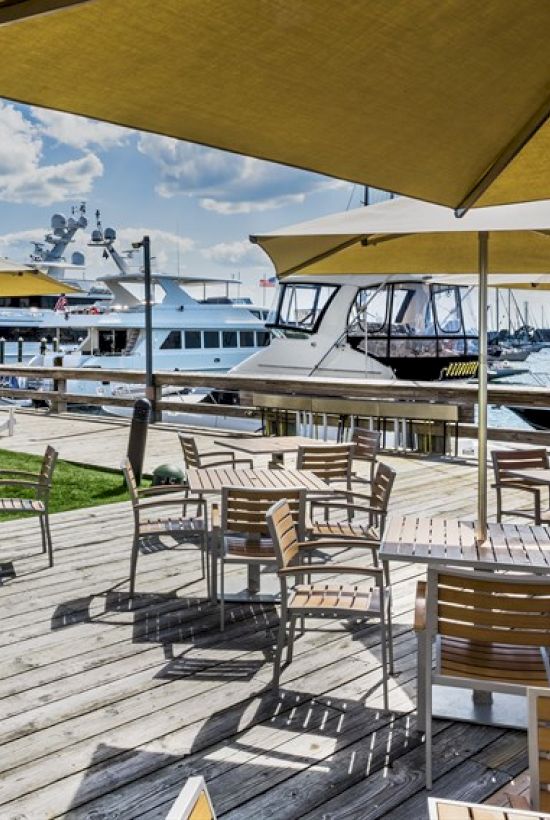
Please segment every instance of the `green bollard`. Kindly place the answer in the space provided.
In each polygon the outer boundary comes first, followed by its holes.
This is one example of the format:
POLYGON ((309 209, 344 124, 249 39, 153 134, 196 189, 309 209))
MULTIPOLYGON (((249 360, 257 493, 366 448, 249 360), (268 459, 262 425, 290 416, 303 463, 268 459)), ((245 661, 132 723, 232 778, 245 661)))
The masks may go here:
POLYGON ((17 341, 17 360, 20 364, 23 360, 23 338, 19 337, 17 341))

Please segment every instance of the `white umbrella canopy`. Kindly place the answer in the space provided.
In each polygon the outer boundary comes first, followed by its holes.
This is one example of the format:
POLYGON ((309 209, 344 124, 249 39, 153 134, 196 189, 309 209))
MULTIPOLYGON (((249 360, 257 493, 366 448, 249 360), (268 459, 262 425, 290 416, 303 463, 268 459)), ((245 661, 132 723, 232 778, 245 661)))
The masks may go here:
POLYGON ((402 198, 300 224, 268 235, 252 237, 270 256, 280 277, 299 271, 301 275, 346 274, 477 274, 479 278, 478 483, 477 539, 484 542, 487 532, 487 292, 490 270, 494 275, 495 283, 507 275, 515 281, 535 279, 544 285, 544 274, 550 271, 550 201, 545 201, 474 209, 458 220, 450 209, 402 198))

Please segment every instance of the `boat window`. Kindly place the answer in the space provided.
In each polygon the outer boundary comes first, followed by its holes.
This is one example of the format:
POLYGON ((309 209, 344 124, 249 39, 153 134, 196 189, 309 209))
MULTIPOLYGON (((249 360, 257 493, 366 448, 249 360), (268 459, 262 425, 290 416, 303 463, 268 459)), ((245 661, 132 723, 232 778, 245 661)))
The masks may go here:
POLYGON ((232 348, 237 347, 237 331, 222 331, 223 345, 224 348, 232 348))
POLYGON ((219 331, 204 331, 204 348, 219 348, 220 346, 219 331))
POLYGON ((432 290, 433 300, 439 332, 445 334, 457 334, 462 332, 462 326, 458 290, 457 286, 433 285, 432 290))
POLYGON ((461 304, 464 327, 466 336, 472 336, 477 337, 478 333, 478 298, 477 289, 472 286, 466 288, 464 287, 460 288, 461 294, 461 304))
POLYGON ((258 347, 269 346, 270 337, 269 333, 265 331, 257 331, 256 334, 256 344, 258 347))
POLYGON ((386 286, 380 288, 377 286, 367 288, 363 288, 358 291, 350 312, 349 319, 349 332, 356 334, 364 333, 365 325, 365 309, 367 317, 367 330, 368 334, 380 332, 386 324, 388 294, 388 290, 386 286))
POLYGON ((395 358, 404 358, 437 357, 437 342, 435 338, 431 339, 427 338, 416 338, 390 339, 390 357, 395 358))
POLYGON ((254 331, 240 331, 240 347, 254 347, 254 331))
POLYGON ((436 336, 436 331, 429 287, 419 282, 394 285, 393 292, 390 329, 390 336, 436 336))
POLYGON ((196 349, 201 348, 201 332, 197 330, 190 330, 185 332, 185 347, 188 349, 196 349))
POLYGON ((175 330, 171 330, 168 334, 162 343, 159 349, 167 349, 172 350, 177 349, 181 349, 182 346, 181 341, 181 331, 175 330))
POLYGON ((274 315, 274 321, 268 322, 273 326, 298 332, 310 333, 315 331, 324 311, 325 311, 337 290, 338 286, 315 284, 288 284, 283 286, 278 306, 274 315))

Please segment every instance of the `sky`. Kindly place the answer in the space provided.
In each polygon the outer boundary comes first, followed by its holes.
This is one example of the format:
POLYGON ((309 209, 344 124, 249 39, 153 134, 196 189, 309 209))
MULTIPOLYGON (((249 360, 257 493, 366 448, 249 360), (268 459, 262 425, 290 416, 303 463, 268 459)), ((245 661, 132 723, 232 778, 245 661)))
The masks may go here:
POLYGON ((72 207, 86 201, 89 230, 80 234, 72 249, 86 253, 88 276, 115 271, 112 262, 102 260, 100 250, 87 247, 89 232, 95 225, 95 210, 100 209, 103 227, 111 226, 117 230, 121 251, 146 233, 150 234, 156 270, 241 279, 241 296, 250 293, 256 300, 264 295, 258 286, 261 278, 273 276, 272 266, 262 251, 248 241, 249 234, 260 233, 362 204, 363 188, 292 168, 61 113, 0 100, 0 254, 24 262, 28 257, 33 239, 41 241, 54 211, 69 215, 72 207))

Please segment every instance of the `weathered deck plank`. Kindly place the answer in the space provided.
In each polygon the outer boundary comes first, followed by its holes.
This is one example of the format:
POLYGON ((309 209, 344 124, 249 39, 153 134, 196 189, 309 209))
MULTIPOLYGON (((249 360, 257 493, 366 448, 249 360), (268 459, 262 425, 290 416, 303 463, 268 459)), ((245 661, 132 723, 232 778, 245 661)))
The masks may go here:
MULTIPOLYGON (((301 818, 422 818, 426 816, 422 741, 414 731, 416 645, 411 629, 414 588, 423 568, 409 565, 393 566, 396 673, 389 689, 393 714, 382 713, 378 625, 323 623, 297 640, 294 661, 284 672, 279 696, 269 689, 276 611, 272 606, 229 605, 226 632, 219 634, 217 609, 205 600, 198 550, 192 546, 155 552, 139 558, 135 607, 128 608, 127 583, 132 517, 127 505, 117 504, 87 511, 62 513, 51 520, 57 566, 50 571, 40 551, 36 520, 0 523, 0 563, 13 562, 16 576, 0 585, 1 614, 0 723, 0 818, 105 818, 161 820, 188 775, 202 773, 207 779, 219 816, 230 820, 301 818)), ((525 765, 525 739, 522 733, 438 722, 433 742, 437 793, 470 799, 485 798, 513 779, 525 765)), ((474 464, 387 456, 399 472, 391 505, 394 511, 472 516, 475 496, 474 464)), ((13 439, 0 439, 0 445, 41 453, 47 440, 59 443, 63 457, 97 458, 98 451, 107 467, 117 463, 124 450, 127 428, 114 422, 71 421, 70 429, 61 419, 24 415, 13 439)), ((163 430, 151 435, 148 467, 174 458, 175 432, 163 430)), ((339 554, 334 561, 362 562, 362 555, 339 554)))

